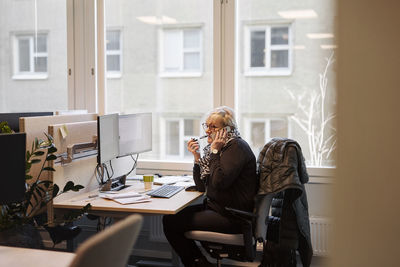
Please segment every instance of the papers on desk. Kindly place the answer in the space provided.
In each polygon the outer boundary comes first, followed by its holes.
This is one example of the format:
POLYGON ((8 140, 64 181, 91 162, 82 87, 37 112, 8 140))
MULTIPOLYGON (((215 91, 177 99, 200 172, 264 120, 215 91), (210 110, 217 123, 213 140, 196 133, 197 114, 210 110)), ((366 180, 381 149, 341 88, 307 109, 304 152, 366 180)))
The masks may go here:
POLYGON ((99 195, 101 198, 110 199, 121 204, 130 204, 146 202, 151 201, 151 200, 150 196, 145 195, 137 193, 138 192, 128 192, 124 193, 103 193, 99 195))
POLYGON ((177 183, 186 182, 193 182, 193 177, 188 175, 186 177, 186 175, 184 176, 164 176, 160 178, 155 178, 154 180, 154 184, 158 185, 171 184, 177 185, 177 183))

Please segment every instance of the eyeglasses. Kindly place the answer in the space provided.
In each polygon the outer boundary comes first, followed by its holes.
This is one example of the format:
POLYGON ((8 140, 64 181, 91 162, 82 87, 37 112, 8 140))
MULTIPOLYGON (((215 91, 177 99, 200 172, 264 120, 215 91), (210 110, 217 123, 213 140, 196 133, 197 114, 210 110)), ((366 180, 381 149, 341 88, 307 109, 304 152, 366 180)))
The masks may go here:
POLYGON ((213 126, 215 125, 210 125, 206 123, 202 123, 202 126, 205 132, 206 131, 209 129, 212 131, 214 131, 220 127, 213 126))

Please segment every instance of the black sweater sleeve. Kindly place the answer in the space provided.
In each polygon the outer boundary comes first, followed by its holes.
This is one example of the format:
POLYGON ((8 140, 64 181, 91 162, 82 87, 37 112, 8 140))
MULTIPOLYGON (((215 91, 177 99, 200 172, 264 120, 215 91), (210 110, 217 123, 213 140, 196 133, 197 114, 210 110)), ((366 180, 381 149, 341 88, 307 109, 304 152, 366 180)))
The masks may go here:
POLYGON ((203 180, 201 180, 200 175, 200 168, 199 164, 194 164, 193 169, 193 177, 196 187, 196 189, 200 192, 205 192, 205 184, 203 180))

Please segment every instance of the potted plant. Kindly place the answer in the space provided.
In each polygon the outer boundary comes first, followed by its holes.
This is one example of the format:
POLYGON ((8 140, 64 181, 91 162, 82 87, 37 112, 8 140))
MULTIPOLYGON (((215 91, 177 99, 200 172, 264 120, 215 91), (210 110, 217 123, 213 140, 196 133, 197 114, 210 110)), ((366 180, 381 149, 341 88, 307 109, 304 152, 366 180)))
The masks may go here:
MULTIPOLYGON (((72 235, 80 232, 75 229, 66 228, 64 225, 73 221, 80 217, 90 209, 90 203, 78 211, 73 211, 64 215, 62 218, 55 218, 51 226, 47 222, 46 206, 56 197, 70 191, 78 191, 84 188, 82 185, 76 185, 71 181, 67 182, 62 190, 53 182, 43 178, 45 172, 54 172, 55 168, 49 167, 49 163, 58 157, 54 154, 57 150, 52 137, 46 134, 47 141, 35 138, 31 150, 26 152, 26 165, 25 169, 26 189, 23 200, 21 202, 2 205, 0 211, 0 244, 39 248, 43 247, 37 227, 45 227, 49 232, 54 244, 60 242, 63 238, 68 237, 68 231, 72 235), (42 164, 38 176, 33 178, 29 173, 33 164, 42 164)), ((13 132, 6 122, 0 122, 0 133, 11 133, 13 132)))

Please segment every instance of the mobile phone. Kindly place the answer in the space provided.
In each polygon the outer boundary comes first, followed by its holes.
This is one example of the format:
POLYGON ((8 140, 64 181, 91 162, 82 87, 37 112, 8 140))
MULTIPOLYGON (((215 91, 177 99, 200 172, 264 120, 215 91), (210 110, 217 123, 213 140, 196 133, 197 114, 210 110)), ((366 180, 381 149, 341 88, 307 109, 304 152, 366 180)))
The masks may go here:
MULTIPOLYGON (((222 128, 219 130, 217 131, 222 131, 220 130, 225 129, 227 133, 231 131, 231 127, 229 126, 225 126, 227 127, 222 128)), ((217 132, 215 132, 211 133, 212 140, 213 139, 215 139, 216 133, 217 132)))

